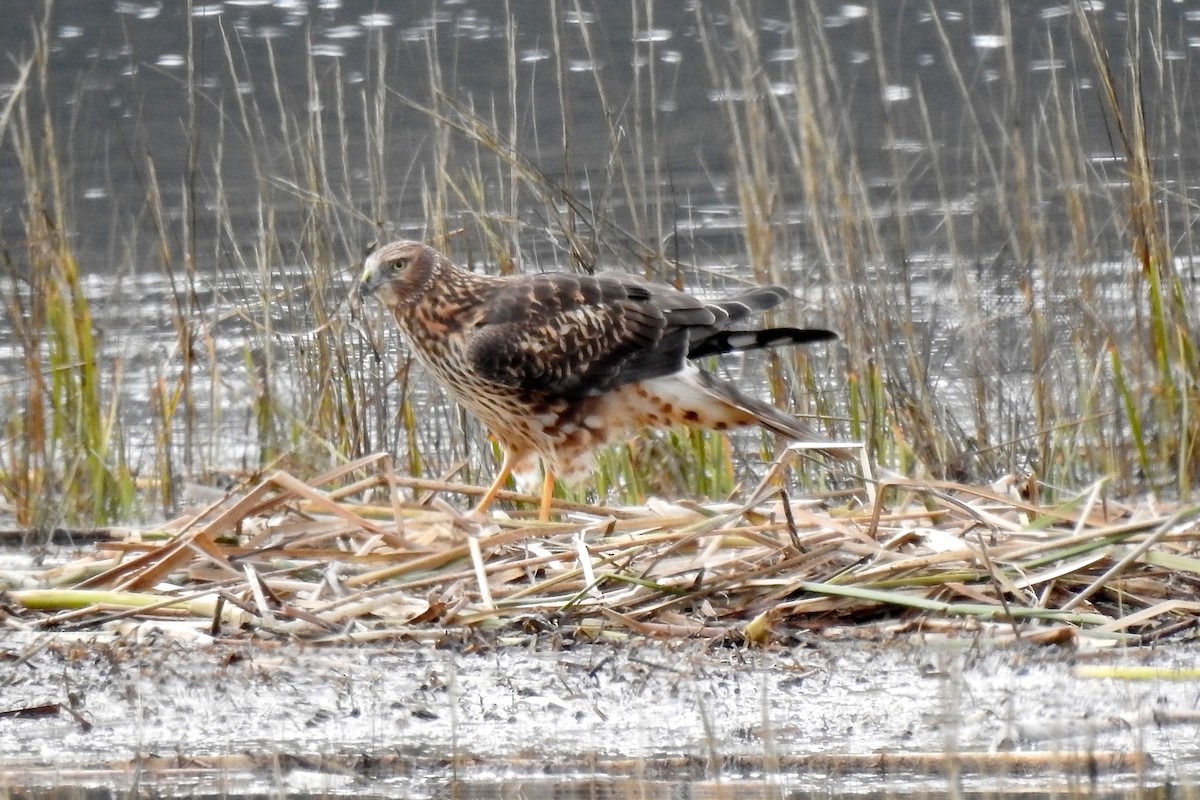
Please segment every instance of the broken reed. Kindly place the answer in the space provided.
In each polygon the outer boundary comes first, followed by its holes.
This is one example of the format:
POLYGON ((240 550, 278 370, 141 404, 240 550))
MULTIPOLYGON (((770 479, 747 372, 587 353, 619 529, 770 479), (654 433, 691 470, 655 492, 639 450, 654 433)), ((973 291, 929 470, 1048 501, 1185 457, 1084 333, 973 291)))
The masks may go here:
MULTIPOLYGON (((1079 8, 1071 24, 1082 46, 1031 106, 1013 55, 1009 5, 997 6, 1009 45, 990 95, 959 67, 969 58, 933 14, 937 55, 964 110, 953 130, 933 115, 920 83, 907 104, 885 102, 883 88, 897 81, 876 10, 870 19, 878 97, 863 109, 882 118, 891 179, 885 192, 870 188, 844 108, 862 103, 814 8, 796 1, 772 42, 795 59, 771 60, 756 20, 737 5, 721 21, 694 7, 704 66, 688 75, 712 87, 728 138, 744 255, 712 247, 701 224, 679 230, 690 200, 673 192, 670 117, 662 110, 677 76, 659 56, 668 44, 639 39, 631 83, 611 71, 571 72, 572 55, 607 60, 589 25, 570 25, 556 6, 550 60, 554 130, 530 128, 533 83, 526 83, 514 24, 507 25, 507 92, 485 101, 455 91, 437 35, 424 39, 424 80, 415 82, 380 31, 371 35, 361 83, 347 83, 339 61, 319 62, 309 51, 302 98, 292 91, 269 41, 266 75, 251 72, 242 45, 223 32, 219 48, 197 48, 189 18, 186 163, 162 162, 137 120, 133 130, 160 267, 173 286, 177 348, 148 378, 158 444, 136 467, 154 482, 164 509, 178 501, 179 484, 215 467, 286 468, 303 475, 366 452, 388 450, 413 474, 450 474, 485 482, 495 465, 480 428, 448 404, 408 360, 383 314, 346 303, 363 243, 379 235, 424 236, 460 260, 507 270, 622 268, 703 291, 720 291, 728 281, 705 268, 726 258, 749 265, 753 280, 791 285, 805 310, 776 313, 778 323, 824 324, 841 332, 845 347, 777 354, 765 362, 775 402, 800 414, 818 414, 894 470, 987 481, 1007 471, 1033 471, 1047 486, 1075 487, 1103 474, 1123 493, 1148 487, 1187 493, 1197 468, 1197 360, 1188 291, 1171 250, 1167 223, 1192 211, 1160 186, 1169 168, 1185 186, 1187 141, 1153 143, 1146 127, 1188 136, 1175 61, 1142 75, 1143 52, 1170 50, 1171 42, 1136 39, 1130 52, 1109 53, 1079 8), (1078 73, 1097 77, 1127 183, 1113 182, 1088 157, 1083 112, 1091 100, 1071 77, 1078 73), (598 165, 577 156, 578 110, 591 103, 608 153, 598 165), (991 287, 976 265, 990 261, 1023 302, 1007 319, 988 310, 991 287), (917 193, 913 174, 935 175, 937 224, 925 231, 908 214, 917 193), (257 450, 245 464, 230 464, 219 434, 244 417, 257 450), (1123 242, 1130 277, 1106 288, 1100 270, 1106 243, 1123 242), (978 208, 964 216, 951 177, 966 164, 980 179, 978 208), (428 137, 401 147, 388 123, 401 114, 427 122, 428 137), (937 253, 952 281, 941 288, 914 254, 937 253), (215 343, 232 335, 242 341, 242 360, 221 360, 215 343), (184 209, 180 215, 163 200, 182 172, 184 209), (555 141, 557 158, 542 159, 518 142, 555 141), (231 86, 263 86, 253 93, 213 91, 200 72, 231 86), (967 156, 951 162, 940 144, 948 139, 965 141, 967 156), (202 290, 218 284, 226 306, 201 301, 202 290), (421 231, 398 211, 422 206, 421 231), (528 257, 547 241, 556 249, 543 263, 528 257), (938 362, 935 337, 959 344, 938 362), (1148 85, 1162 101, 1150 107, 1142 94, 1148 85), (776 92, 772 81, 795 88, 791 99, 776 92)), ((7 266, 13 296, 6 304, 33 372, 0 388, 16 408, 45 406, 84 425, 39 424, 37 415, 7 416, 2 484, 6 502, 26 524, 128 516, 133 507, 121 448, 119 362, 92 350, 73 260, 59 233, 70 230, 72 176, 60 171, 52 91, 41 81, 42 134, 27 126, 5 140, 23 164, 29 234, 7 266), (46 265, 63 290, 31 293, 30 277, 46 265), (61 308, 57 315, 19 307, 32 294, 61 308), (48 358, 55 323, 73 331, 48 358), (79 385, 73 393, 52 378, 62 372, 79 385)), ((602 456, 596 485, 630 503, 653 493, 718 496, 737 487, 747 452, 719 435, 652 437, 602 456)), ((652 4, 633 3, 634 31, 652 27, 652 4)), ((138 241, 137 221, 120 217, 112 227, 138 241)), ((10 108, 29 109, 23 81, 10 108)), ((1140 37, 1164 36, 1163 26, 1145 25, 1140 37)))
MULTIPOLYGON (((19 622, 28 630, 102 627, 167 617, 213 636, 272 636, 334 644, 465 635, 471 629, 490 632, 509 645, 548 636, 606 640, 703 638, 758 645, 794 643, 796 636, 879 639, 916 631, 986 642, 1147 644, 1194 632, 1200 610, 1194 591, 1200 568, 1195 545, 1200 506, 1105 502, 1100 482, 1054 506, 1022 500, 1011 487, 997 490, 942 481, 881 480, 873 497, 863 489, 846 492, 849 506, 828 510, 819 499, 789 501, 774 480, 763 481, 743 502, 629 507, 555 502, 561 521, 535 522, 537 495, 503 495, 520 510, 478 523, 441 501, 445 494, 481 495, 482 486, 399 476, 385 456, 368 456, 303 482, 282 470, 152 530, 117 529, 73 560, 36 573, 7 575, 15 583, 6 593, 19 622), (382 486, 432 494, 436 504, 370 500, 382 486), (345 480, 369 465, 371 477, 345 485, 345 480)), ((797 455, 788 450, 769 469, 776 475, 797 455)))

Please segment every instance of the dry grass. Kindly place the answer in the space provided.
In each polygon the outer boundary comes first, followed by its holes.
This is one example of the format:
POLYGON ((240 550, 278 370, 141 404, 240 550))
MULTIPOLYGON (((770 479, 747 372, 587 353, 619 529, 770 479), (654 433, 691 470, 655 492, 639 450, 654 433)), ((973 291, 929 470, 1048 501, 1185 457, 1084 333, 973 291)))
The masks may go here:
POLYGON ((116 529, 76 561, 14 581, 6 593, 6 626, 28 630, 124 629, 167 621, 219 637, 263 636, 343 643, 488 630, 500 638, 534 632, 598 639, 693 637, 756 644, 790 640, 808 631, 827 636, 887 636, 910 631, 1042 643, 1143 644, 1191 630, 1200 618, 1198 537, 1200 507, 1128 506, 1103 500, 1101 486, 1053 508, 1021 497, 1016 485, 988 488, 906 480, 865 481, 861 490, 790 503, 780 489, 796 451, 790 451, 743 503, 606 508, 560 502, 558 522, 532 522, 536 498, 509 493, 515 511, 481 520, 463 518, 447 501, 482 492, 478 487, 399 476, 384 456, 360 460, 306 483, 282 471, 152 530, 116 529), (390 483, 395 502, 380 505, 371 499, 390 483))

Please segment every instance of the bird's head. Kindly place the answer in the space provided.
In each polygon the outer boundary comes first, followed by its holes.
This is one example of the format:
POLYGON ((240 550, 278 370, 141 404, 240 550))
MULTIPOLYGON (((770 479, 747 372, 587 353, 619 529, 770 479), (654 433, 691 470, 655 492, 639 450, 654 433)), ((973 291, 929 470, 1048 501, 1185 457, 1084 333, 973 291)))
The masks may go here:
POLYGON ((431 278, 440 257, 438 253, 426 245, 414 241, 402 240, 385 244, 371 251, 366 258, 358 289, 359 299, 374 296, 386 306, 392 307, 417 297, 431 278))

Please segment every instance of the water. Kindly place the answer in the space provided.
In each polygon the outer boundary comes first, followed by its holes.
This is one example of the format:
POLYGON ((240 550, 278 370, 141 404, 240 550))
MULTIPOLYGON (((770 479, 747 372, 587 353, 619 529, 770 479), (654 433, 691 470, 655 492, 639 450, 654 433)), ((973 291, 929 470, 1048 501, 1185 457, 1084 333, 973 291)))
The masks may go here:
MULTIPOLYGON (((448 633, 438 647, 411 641, 356 648, 261 649, 206 641, 190 624, 161 632, 75 644, 67 637, 38 649, 5 690, 13 706, 69 699, 90 730, 70 716, 0 721, 0 756, 25 785, 127 788, 132 763, 158 792, 205 794, 221 788, 235 797, 277 791, 331 795, 484 796, 523 787, 531 797, 571 796, 589 787, 611 792, 600 796, 643 796, 672 788, 689 796, 719 795, 845 797, 873 792, 902 797, 953 797, 955 790, 983 795, 1134 797, 1137 790, 1176 775, 1187 798, 1200 748, 1194 728, 1197 680, 1081 679, 1075 672, 1086 663, 1190 669, 1186 653, 1066 654, 1046 649, 977 650, 966 641, 924 645, 812 643, 774 652, 710 648, 698 643, 605 645, 561 639, 562 649, 512 647, 460 653, 448 633), (1080 753, 1142 755, 1143 772, 1078 762, 1061 769, 999 766, 1003 759, 1080 753), (937 759, 889 768, 872 765, 873 754, 933 753, 993 754, 991 765, 955 777, 937 759), (42 671, 54 673, 59 692, 49 692, 42 671)), ((546 639, 536 634, 514 637, 528 645, 546 639)))
MULTIPOLYGON (((512 26, 498 8, 457 1, 388 11, 372 0, 325 2, 217 2, 192 5, 156 2, 67 0, 53 4, 49 69, 57 116, 70 126, 66 151, 73 229, 89 270, 109 275, 121 268, 157 272, 152 254, 120 254, 131 229, 149 232, 144 210, 147 155, 158 165, 169 219, 185 214, 181 188, 186 162, 188 27, 192 28, 200 159, 210 159, 220 123, 237 128, 239 102, 248 104, 266 133, 280 124, 273 82, 279 79, 283 107, 301 120, 309 112, 324 115, 333 130, 334 91, 344 92, 353 115, 362 114, 360 93, 373 90, 374 48, 387 48, 389 91, 431 106, 430 63, 437 63, 444 85, 487 117, 494 106, 507 134, 514 109, 520 152, 548 175, 601 204, 624 225, 642 213, 603 180, 614 143, 649 135, 657 184, 645 190, 666 195, 672 231, 684 232, 682 256, 708 264, 737 258, 738 205, 722 101, 730 96, 747 102, 764 88, 786 109, 798 105, 795 63, 812 55, 796 45, 823 41, 841 91, 837 106, 880 217, 902 215, 918 234, 944 224, 944 203, 966 224, 989 205, 986 169, 971 146, 972 127, 987 128, 988 119, 964 119, 958 82, 985 108, 1010 113, 1013 134, 1033 123, 1053 78, 1072 66, 1076 86, 1095 86, 1088 62, 1069 51, 1079 26, 1067 4, 939 2, 936 20, 924 5, 818 3, 811 10, 781 2, 757 3, 750 24, 764 75, 760 87, 719 86, 706 68, 704 36, 714 36, 724 58, 734 60, 745 37, 725 12, 707 7, 698 15, 689 3, 649 3, 619 12, 568 11, 557 22, 541 2, 512 2, 512 26), (567 82, 569 114, 565 124, 558 99, 559 69, 567 82), (940 151, 943 175, 930 170, 930 146, 940 151), (896 175, 904 175, 906 198, 894 195, 896 175), (509 86, 509 51, 515 53, 515 86, 509 86), (310 67, 322 94, 314 98, 308 85, 310 67), (563 124, 569 126, 570 152, 562 150, 563 124), (556 34, 561 40, 561 64, 553 53, 556 34)), ((397 109, 386 119, 388 209, 399 233, 418 235, 427 230, 417 182, 429 169, 429 120, 411 109, 397 109)), ((1200 34, 1200 6, 1195 2, 1142 5, 1144 30, 1162 32, 1162 67, 1189 73, 1200 34)), ((250 214, 253 187, 245 184, 249 145, 234 135, 223 150, 224 180, 237 214, 250 214)), ((1115 155, 1101 104, 1097 102, 1079 108, 1083 145, 1098 172, 1115 155)), ((0 42, 6 54, 31 51, 29 19, 39 16, 39 2, 14 0, 0 42)), ((1092 3, 1090 16, 1115 49, 1133 37, 1126 4, 1092 3)), ((12 196, 4 205, 3 230, 7 241, 21 241, 20 173, 6 150, 0 175, 12 196)), ((350 143, 348 189, 368 193, 361 119, 344 119, 350 143)), ((997 239, 978 218, 980 257, 994 251, 997 239)), ((203 271, 220 268, 202 248, 198 255, 203 271)), ((348 200, 364 211, 371 197, 350 195, 348 200)), ((206 230, 213 223, 201 207, 196 224, 206 230)), ((537 209, 518 208, 535 228, 537 209)), ((200 186, 200 200, 211 200, 212 186, 200 186)), ((779 186, 785 197, 796 196, 798 186, 779 186)), ((793 223, 807 212, 795 207, 793 223)))

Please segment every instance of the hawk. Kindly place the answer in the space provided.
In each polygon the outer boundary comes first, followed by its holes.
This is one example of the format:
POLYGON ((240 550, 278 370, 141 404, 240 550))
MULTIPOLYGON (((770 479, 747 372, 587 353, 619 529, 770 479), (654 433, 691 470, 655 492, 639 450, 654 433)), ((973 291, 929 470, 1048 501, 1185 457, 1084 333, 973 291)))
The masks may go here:
MULTIPOLYGON (((540 459, 543 471, 540 518, 548 520, 555 477, 577 475, 590 469, 594 449, 638 429, 679 424, 720 430, 756 424, 792 439, 812 441, 819 438, 797 418, 744 393, 691 362, 704 356, 831 340, 837 335, 828 330, 788 328, 743 329, 748 317, 782 303, 791 293, 779 286, 754 287, 726 300, 706 301, 665 285, 620 272, 491 276, 463 270, 430 246, 414 241, 395 241, 373 250, 365 260, 358 297, 375 296, 392 314, 420 362, 457 401, 479 419, 501 445, 504 457, 499 473, 474 511, 485 512, 510 474, 533 475, 540 459)), ((842 458, 847 454, 833 444, 825 451, 842 458)))

